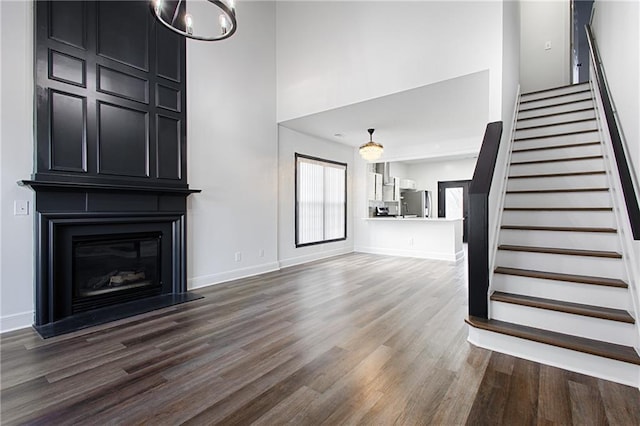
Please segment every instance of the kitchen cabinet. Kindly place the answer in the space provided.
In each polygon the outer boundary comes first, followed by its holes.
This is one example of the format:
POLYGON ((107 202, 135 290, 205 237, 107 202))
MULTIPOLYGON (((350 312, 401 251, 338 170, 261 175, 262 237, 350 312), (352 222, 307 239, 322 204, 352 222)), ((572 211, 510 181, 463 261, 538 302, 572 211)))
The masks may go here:
POLYGON ((368 199, 374 201, 383 201, 383 175, 379 173, 368 172, 367 187, 368 199))
POLYGON ((416 188, 416 183, 414 180, 410 179, 400 179, 400 189, 405 190, 415 190, 416 188))

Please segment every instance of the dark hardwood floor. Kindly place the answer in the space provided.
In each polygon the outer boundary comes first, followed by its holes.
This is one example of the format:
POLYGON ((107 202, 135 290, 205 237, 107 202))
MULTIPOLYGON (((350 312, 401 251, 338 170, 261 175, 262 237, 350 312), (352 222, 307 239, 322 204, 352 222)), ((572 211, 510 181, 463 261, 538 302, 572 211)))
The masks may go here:
POLYGON ((464 264, 360 254, 351 254, 199 290, 204 299, 43 341, 30 329, 4 334, 1 338, 1 424, 249 424, 277 425, 289 422, 298 425, 366 424, 371 425, 406 424, 601 424, 640 425, 640 392, 632 388, 473 347, 466 342, 467 328, 464 319, 467 313, 464 264))

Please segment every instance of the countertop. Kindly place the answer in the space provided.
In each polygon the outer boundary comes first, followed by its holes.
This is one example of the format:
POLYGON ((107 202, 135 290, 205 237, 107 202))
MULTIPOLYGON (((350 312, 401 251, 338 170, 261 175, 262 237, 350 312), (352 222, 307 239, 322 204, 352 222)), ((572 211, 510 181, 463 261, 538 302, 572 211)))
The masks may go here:
POLYGON ((405 221, 410 222, 450 222, 461 221, 462 219, 435 218, 429 218, 415 217, 411 218, 397 217, 387 217, 382 216, 378 217, 371 217, 363 218, 364 220, 373 221, 392 221, 401 222, 405 221))

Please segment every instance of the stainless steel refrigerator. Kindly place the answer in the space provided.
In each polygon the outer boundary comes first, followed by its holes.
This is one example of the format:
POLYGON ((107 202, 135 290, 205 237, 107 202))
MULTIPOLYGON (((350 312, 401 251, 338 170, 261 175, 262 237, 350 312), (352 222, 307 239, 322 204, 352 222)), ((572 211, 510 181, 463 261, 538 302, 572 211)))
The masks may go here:
POLYGON ((401 211, 403 216, 431 217, 431 211, 432 203, 430 191, 405 191, 401 193, 401 211))

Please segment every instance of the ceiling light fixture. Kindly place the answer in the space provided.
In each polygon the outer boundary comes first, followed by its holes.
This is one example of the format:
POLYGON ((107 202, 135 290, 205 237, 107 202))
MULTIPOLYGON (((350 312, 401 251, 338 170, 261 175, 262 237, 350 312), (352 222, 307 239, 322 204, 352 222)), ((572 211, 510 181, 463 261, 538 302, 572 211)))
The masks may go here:
POLYGON ((164 26, 186 38, 205 41, 219 41, 229 38, 236 32, 237 26, 235 6, 234 0, 220 1, 216 0, 164 0, 150 0, 151 11, 164 26))
POLYGON ((379 159, 383 153, 383 146, 380 144, 372 140, 372 136, 375 130, 376 129, 368 129, 368 133, 370 134, 370 141, 360 146, 359 152, 363 159, 369 161, 373 161, 379 159))

